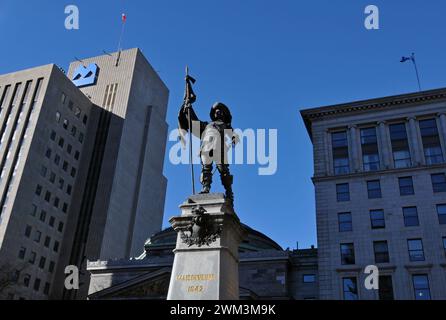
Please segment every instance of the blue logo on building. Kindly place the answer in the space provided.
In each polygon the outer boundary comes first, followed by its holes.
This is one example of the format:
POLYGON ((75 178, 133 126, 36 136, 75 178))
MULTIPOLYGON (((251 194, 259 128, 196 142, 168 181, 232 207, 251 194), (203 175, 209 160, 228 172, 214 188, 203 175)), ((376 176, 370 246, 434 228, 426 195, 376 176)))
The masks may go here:
POLYGON ((93 63, 85 67, 81 64, 74 72, 72 80, 74 84, 78 87, 82 87, 96 84, 97 79, 99 71, 99 67, 95 64, 93 63))

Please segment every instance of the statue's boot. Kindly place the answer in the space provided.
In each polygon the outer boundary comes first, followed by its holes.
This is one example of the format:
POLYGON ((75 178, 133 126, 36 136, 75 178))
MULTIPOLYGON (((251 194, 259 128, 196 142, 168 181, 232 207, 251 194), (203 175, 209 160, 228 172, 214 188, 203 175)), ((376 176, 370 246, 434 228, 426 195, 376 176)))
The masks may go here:
POLYGON ((233 205, 234 197, 232 189, 233 180, 233 176, 228 173, 222 173, 221 176, 222 185, 224 186, 226 193, 225 191, 225 196, 228 201, 231 205, 233 205))
POLYGON ((202 185, 202 189, 200 193, 201 194, 205 194, 210 192, 212 181, 212 166, 204 165, 203 164, 202 171, 200 178, 200 181, 202 185))

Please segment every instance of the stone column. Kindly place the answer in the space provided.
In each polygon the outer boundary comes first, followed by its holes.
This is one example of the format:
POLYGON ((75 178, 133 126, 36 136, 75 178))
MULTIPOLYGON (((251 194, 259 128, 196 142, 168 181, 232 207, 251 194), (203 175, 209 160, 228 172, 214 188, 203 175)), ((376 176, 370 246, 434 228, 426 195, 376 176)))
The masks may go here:
POLYGON ((422 144, 419 138, 418 131, 416 125, 416 120, 414 117, 410 117, 408 118, 407 119, 409 124, 408 129, 408 138, 409 144, 411 151, 411 155, 413 158, 413 163, 415 166, 419 166, 424 164, 425 162, 423 149, 422 144))
POLYGON ((379 135, 380 139, 379 140, 381 145, 380 148, 381 159, 382 163, 381 168, 384 169, 388 169, 393 167, 393 161, 391 145, 389 137, 387 133, 386 126, 385 122, 381 121, 379 123, 378 121, 379 129, 379 135))
POLYGON ((442 143, 442 145, 443 157, 446 158, 446 119, 446 115, 443 111, 442 113, 439 113, 440 126, 439 130, 440 134, 440 140, 442 143))
POLYGON ((246 232, 243 228, 237 216, 233 210, 226 202, 223 194, 204 194, 189 197, 186 202, 181 205, 182 215, 172 218, 168 221, 178 233, 174 261, 167 300, 239 300, 239 271, 238 248, 246 232))
POLYGON ((354 173, 359 172, 361 169, 361 158, 359 144, 357 133, 357 126, 355 125, 350 125, 348 129, 349 129, 350 143, 350 150, 351 168, 351 172, 354 173))

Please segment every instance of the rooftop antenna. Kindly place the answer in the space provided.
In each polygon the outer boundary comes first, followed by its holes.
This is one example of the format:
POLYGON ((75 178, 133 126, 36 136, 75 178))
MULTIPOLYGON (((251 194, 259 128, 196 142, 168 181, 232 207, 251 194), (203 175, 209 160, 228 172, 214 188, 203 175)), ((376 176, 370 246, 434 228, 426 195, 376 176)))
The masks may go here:
POLYGON ((410 60, 413 63, 417 79, 419 91, 421 92, 422 90, 420 82, 420 79, 416 62, 415 57, 415 53, 412 53, 410 57, 407 57, 403 56, 400 62, 403 63, 410 60))
POLYGON ((126 21, 127 17, 125 13, 122 13, 122 21, 121 32, 118 44, 118 54, 115 67, 116 65, 116 68, 119 64, 120 59, 122 50, 121 45, 124 32, 125 26, 126 21))

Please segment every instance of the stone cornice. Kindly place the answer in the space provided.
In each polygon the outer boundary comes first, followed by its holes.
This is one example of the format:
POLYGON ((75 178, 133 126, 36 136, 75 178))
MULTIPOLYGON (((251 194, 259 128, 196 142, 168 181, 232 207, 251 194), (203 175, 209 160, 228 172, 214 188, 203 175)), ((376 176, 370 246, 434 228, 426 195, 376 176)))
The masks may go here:
POLYGON ((349 113, 357 113, 373 109, 374 111, 404 105, 417 104, 427 102, 432 102, 446 100, 446 88, 399 95, 352 102, 315 108, 301 110, 300 113, 304 121, 311 138, 312 135, 311 128, 311 124, 314 120, 323 119, 340 116, 344 116, 349 113))

